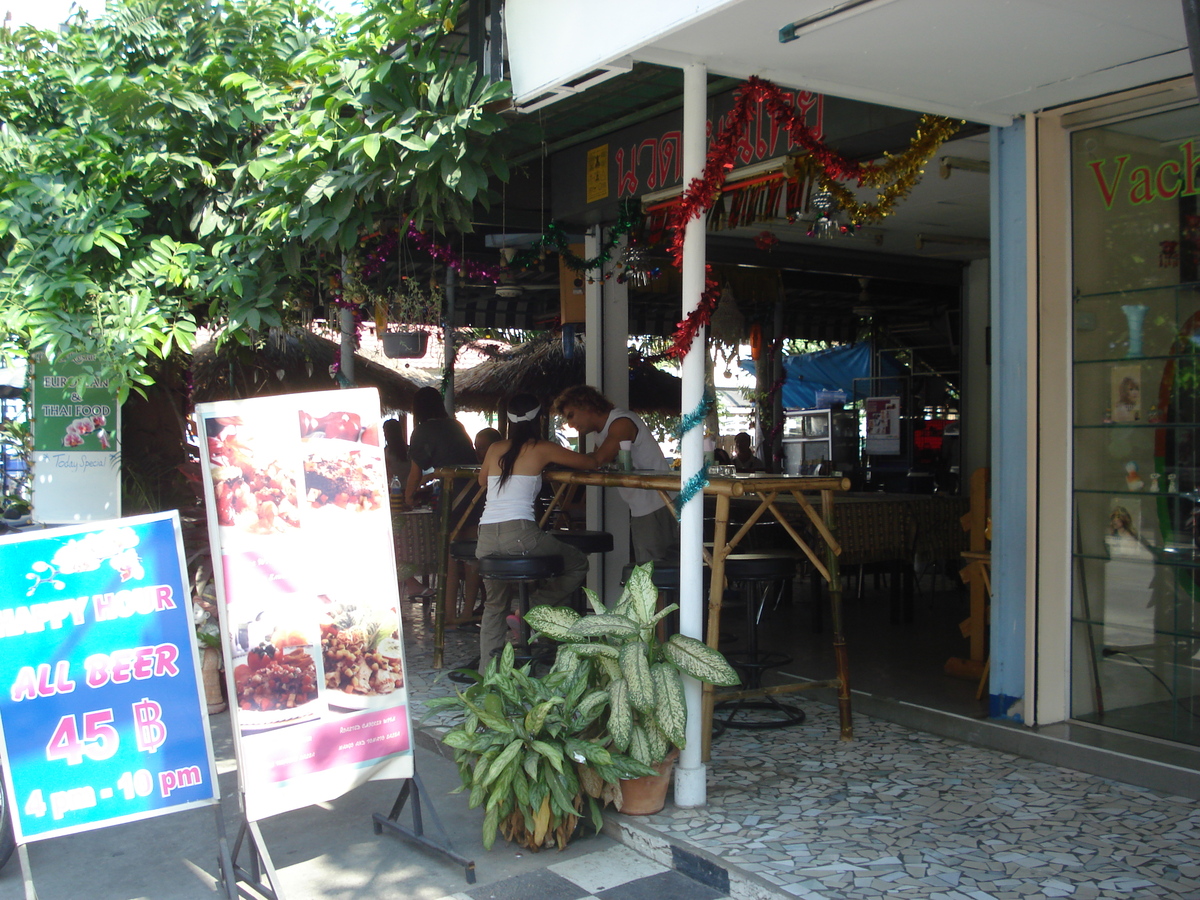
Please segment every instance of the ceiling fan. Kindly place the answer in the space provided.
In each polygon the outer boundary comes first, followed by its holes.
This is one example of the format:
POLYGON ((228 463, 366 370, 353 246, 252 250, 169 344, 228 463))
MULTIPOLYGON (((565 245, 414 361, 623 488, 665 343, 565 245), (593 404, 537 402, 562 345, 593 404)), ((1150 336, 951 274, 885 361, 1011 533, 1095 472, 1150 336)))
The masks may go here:
POLYGON ((522 296, 528 291, 558 291, 560 287, 557 281, 538 284, 521 279, 520 273, 522 270, 510 268, 510 264, 520 248, 511 246, 500 246, 499 251, 502 263, 498 283, 469 283, 465 287, 493 292, 498 296, 507 299, 512 299, 522 296))

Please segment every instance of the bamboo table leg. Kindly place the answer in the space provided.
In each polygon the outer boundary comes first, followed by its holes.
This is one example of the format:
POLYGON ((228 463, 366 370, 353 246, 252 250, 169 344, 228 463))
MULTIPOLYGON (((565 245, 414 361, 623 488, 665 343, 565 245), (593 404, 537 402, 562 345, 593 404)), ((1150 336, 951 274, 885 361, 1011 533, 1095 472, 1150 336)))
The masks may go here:
POLYGON ((438 586, 434 593, 434 643, 433 666, 437 669, 442 669, 444 662, 445 630, 447 611, 451 599, 448 595, 450 588, 448 575, 449 567, 449 541, 451 510, 453 503, 453 474, 443 476, 440 506, 439 547, 437 575, 438 586))

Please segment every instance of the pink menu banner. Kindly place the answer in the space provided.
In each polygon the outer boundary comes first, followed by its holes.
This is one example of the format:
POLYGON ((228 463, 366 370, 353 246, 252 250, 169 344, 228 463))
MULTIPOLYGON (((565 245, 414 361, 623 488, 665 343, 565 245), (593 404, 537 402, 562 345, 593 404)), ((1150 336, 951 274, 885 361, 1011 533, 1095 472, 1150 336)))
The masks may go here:
POLYGON ((201 404, 197 409, 210 537, 216 569, 223 648, 245 812, 251 821, 337 797, 371 779, 412 777, 413 750, 388 490, 385 477, 378 393, 373 389, 354 389, 201 404))

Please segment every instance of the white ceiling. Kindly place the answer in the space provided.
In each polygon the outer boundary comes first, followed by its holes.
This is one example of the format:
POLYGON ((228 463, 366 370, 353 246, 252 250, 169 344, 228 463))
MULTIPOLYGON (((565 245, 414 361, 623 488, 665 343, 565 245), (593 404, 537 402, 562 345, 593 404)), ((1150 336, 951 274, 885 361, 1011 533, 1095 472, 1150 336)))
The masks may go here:
POLYGON ((571 83, 598 67, 620 62, 624 57, 667 65, 702 63, 713 73, 740 78, 757 75, 781 85, 924 112, 958 116, 986 124, 1007 125, 1013 116, 1147 83, 1184 76, 1191 72, 1180 0, 869 0, 855 4, 842 0, 657 0, 651 14, 642 0, 555 0, 507 0, 505 14, 515 97, 519 104, 546 90, 571 83), (795 40, 781 44, 779 33, 787 24, 833 12, 832 16, 801 28, 795 40))
MULTIPOLYGON (((1008 125, 1014 116, 1191 73, 1180 0, 728 0, 659 0, 650 8, 641 0, 555 0, 506 0, 505 14, 511 71, 518 104, 560 89, 586 91, 587 78, 605 65, 628 65, 631 59, 671 66, 703 63, 710 73, 744 79, 754 74, 783 86, 996 125, 1008 125), (800 28, 796 40, 780 42, 780 29, 794 22, 830 12, 834 15, 800 28)), ((853 244, 863 250, 962 259, 986 257, 988 229, 988 175, 959 169, 943 180, 933 159, 923 180, 886 220, 860 234, 853 244), (948 235, 968 242, 940 243, 927 238, 948 235)), ((807 242, 806 227, 779 220, 733 231, 749 237, 768 227, 785 241, 807 242)), ((988 159, 986 134, 947 143, 938 154, 988 159)))

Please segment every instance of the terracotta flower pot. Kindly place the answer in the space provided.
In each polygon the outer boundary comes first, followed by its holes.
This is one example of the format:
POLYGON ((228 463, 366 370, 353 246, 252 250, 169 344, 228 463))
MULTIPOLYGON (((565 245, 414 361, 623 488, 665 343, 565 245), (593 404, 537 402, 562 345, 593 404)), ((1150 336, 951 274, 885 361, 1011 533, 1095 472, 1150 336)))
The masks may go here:
POLYGON ((628 815, 650 815, 658 812, 665 806, 665 799, 674 765, 680 751, 672 749, 665 758, 654 766, 658 774, 621 780, 622 799, 618 811, 628 815))
POLYGON ((220 669, 221 659, 221 650, 214 647, 203 647, 201 657, 201 671, 204 690, 207 703, 207 712, 212 715, 223 711, 228 707, 221 690, 222 681, 220 669))

